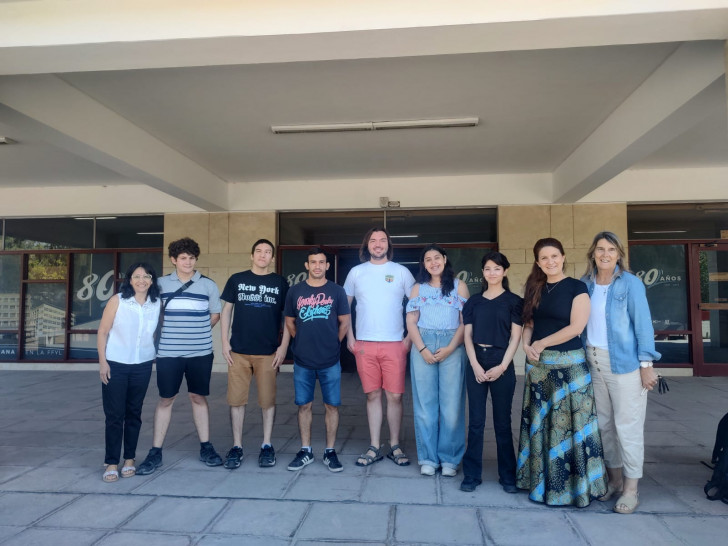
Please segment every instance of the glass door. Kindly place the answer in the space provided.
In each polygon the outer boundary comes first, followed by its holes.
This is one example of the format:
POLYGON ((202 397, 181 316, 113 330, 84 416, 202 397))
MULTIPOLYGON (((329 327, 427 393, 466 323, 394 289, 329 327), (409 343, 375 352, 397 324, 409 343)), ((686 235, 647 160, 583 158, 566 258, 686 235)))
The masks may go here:
POLYGON ((696 343, 696 375, 705 376, 728 375, 728 243, 706 243, 693 245, 693 258, 699 269, 699 286, 693 287, 694 299, 697 303, 697 311, 694 315, 694 330, 701 333, 700 337, 701 343, 696 343))

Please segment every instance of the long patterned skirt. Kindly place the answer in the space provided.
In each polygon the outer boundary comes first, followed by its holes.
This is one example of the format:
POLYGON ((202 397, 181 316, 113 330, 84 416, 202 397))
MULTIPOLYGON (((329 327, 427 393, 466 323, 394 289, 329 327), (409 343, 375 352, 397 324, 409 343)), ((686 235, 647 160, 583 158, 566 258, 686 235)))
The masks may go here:
POLYGON ((606 472, 600 435, 598 428, 591 378, 584 350, 564 351, 543 350, 539 362, 527 361, 517 468, 517 487, 530 490, 529 497, 533 501, 554 505, 587 506, 592 500, 606 493, 606 472))

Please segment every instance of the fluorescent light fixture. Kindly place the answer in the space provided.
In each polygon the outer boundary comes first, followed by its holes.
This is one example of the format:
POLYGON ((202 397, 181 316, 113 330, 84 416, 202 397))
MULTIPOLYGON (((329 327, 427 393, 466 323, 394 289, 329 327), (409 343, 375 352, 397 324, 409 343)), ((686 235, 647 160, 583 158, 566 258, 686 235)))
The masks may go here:
POLYGON ((479 117, 464 117, 462 118, 426 119, 416 120, 386 121, 372 122, 375 130, 408 129, 413 128, 440 128, 463 127, 468 127, 477 126, 479 122, 479 117))
POLYGON ((95 218, 91 217, 76 217, 73 219, 78 220, 92 220, 95 218))
POLYGON ((95 218, 98 220, 114 220, 118 218, 115 216, 100 216, 95 218))
POLYGON ((415 120, 379 121, 336 123, 290 125, 271 125, 272 133, 279 134, 335 132, 366 131, 423 128, 445 128, 478 126, 479 122, 479 117, 463 117, 461 118, 423 119, 415 120))
POLYGON ((419 236, 416 234, 410 234, 406 235, 391 235, 390 238, 416 238, 419 236))
POLYGON ((633 231, 634 234, 668 234, 685 233, 688 231, 686 230, 651 230, 649 231, 633 231))
POLYGON ((289 125, 272 125, 271 129, 273 133, 278 134, 309 133, 334 132, 363 131, 369 131, 373 130, 372 122, 362 122, 358 123, 343 123, 321 124, 289 125))

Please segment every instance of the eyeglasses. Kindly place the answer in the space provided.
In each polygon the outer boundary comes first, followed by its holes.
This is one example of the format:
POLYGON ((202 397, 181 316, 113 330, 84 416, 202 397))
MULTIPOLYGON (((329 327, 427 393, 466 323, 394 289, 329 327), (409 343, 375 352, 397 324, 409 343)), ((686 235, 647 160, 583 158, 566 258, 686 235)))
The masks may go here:
POLYGON ((141 280, 150 281, 152 280, 152 276, 148 274, 144 274, 146 275, 134 275, 132 276, 132 280, 139 281, 141 280))

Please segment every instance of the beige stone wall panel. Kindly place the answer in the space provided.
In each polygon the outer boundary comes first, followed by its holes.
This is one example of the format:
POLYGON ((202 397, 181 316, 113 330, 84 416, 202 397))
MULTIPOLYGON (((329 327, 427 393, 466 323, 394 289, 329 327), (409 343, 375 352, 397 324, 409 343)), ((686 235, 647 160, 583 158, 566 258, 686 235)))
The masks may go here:
POLYGON ((250 250, 253 243, 260 238, 265 238, 270 240, 276 242, 277 229, 276 212, 253 212, 251 213, 229 213, 229 236, 228 249, 230 253, 240 253, 250 256, 250 250))
POLYGON ((521 264, 526 263, 526 249, 515 249, 509 248, 507 249, 499 248, 499 251, 506 256, 511 264, 521 264))
POLYGON ((531 249, 538 239, 549 236, 551 228, 550 209, 549 205, 536 205, 534 206, 501 206, 498 210, 498 230, 499 246, 506 248, 518 248, 531 249))
POLYGON ((512 264, 508 272, 509 283, 511 291, 521 296, 523 295, 523 288, 533 265, 532 263, 524 264, 512 264))
POLYGON ((626 203, 602 203, 600 204, 578 204, 573 206, 574 212, 574 247, 586 249, 591 245, 594 235, 599 232, 607 230, 616 233, 625 244, 627 240, 627 210, 626 203))
POLYGON ((173 241, 185 237, 189 237, 195 240, 200 246, 201 254, 205 254, 209 253, 209 241, 210 213, 186 213, 184 214, 166 214, 164 221, 164 241, 165 249, 173 241))
POLYGON ((227 268, 233 270, 235 272, 247 269, 249 269, 251 265, 250 252, 246 253, 214 254, 205 255, 204 260, 205 265, 212 268, 227 268))
POLYGON ((227 254, 229 250, 229 213, 210 213, 209 236, 209 254, 227 254))
POLYGON ((574 234, 573 211, 572 205, 550 205, 550 236, 559 240, 565 248, 574 246, 574 234))

